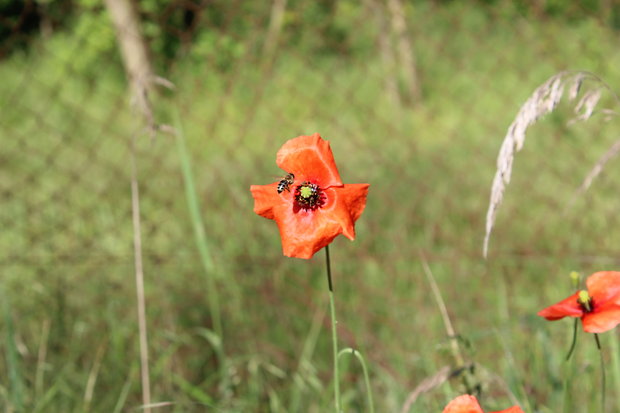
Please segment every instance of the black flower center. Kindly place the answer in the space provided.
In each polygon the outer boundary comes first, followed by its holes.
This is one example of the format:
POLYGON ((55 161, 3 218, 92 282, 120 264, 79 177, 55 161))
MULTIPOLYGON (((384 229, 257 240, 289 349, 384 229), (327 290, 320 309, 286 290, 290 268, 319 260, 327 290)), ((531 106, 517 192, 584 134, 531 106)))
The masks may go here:
POLYGON ((304 210, 311 210, 313 211, 323 206, 326 201, 326 196, 319 186, 319 185, 306 181, 296 187, 294 195, 295 199, 295 204, 294 206, 295 210, 303 209, 304 210))

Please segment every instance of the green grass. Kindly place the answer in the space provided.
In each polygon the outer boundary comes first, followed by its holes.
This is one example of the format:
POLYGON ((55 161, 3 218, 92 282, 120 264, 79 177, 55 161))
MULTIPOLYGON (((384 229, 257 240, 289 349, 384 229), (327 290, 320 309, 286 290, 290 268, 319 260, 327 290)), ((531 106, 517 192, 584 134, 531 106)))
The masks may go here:
MULTIPOLYGON (((356 226, 356 242, 339 237, 330 247, 338 313, 340 346, 358 349, 366 359, 377 412, 397 412, 418 383, 453 362, 443 323, 420 263, 420 250, 428 260, 468 359, 476 363, 486 411, 499 410, 517 401, 529 412, 599 411, 599 361, 592 338, 581 333, 572 363, 562 361, 570 344, 572 322, 547 323, 534 313, 568 294, 571 269, 586 274, 618 265, 618 165, 615 161, 570 211, 562 209, 593 163, 617 136, 617 120, 604 124, 597 118, 567 128, 568 105, 530 130, 524 150, 516 157, 513 177, 491 239, 489 260, 482 260, 484 221, 497 152, 508 125, 531 91, 559 69, 588 69, 620 89, 620 61, 616 33, 594 22, 524 21, 512 15, 489 15, 456 2, 446 7, 415 10, 411 20, 425 99, 418 108, 398 108, 385 96, 380 58, 372 47, 372 27, 350 40, 358 53, 350 56, 311 56, 285 45, 268 79, 257 71, 258 62, 248 53, 224 73, 181 58, 169 75, 178 91, 157 97, 156 112, 159 120, 173 125, 178 107, 186 151, 170 136, 140 139, 138 154, 153 402, 168 403, 155 412, 329 411, 332 407, 331 346, 322 253, 310 261, 282 257, 276 224, 253 214, 249 185, 273 182, 283 173, 275 165, 275 152, 287 138, 318 132, 330 140, 343 181, 371 183, 367 208, 356 226), (222 332, 219 338, 210 294, 215 289, 220 304, 222 332), (204 228, 205 237, 195 235, 196 224, 204 228)), ((9 413, 24 403, 24 411, 83 412, 89 380, 97 372, 89 412, 134 412, 141 404, 130 199, 129 140, 137 125, 127 102, 117 55, 101 55, 101 69, 90 73, 76 63, 81 43, 69 35, 39 46, 39 52, 0 61, 0 100, 7 103, 0 115, 0 281, 11 302, 1 328, 5 339, 0 340, 0 407, 9 413)), ((367 396, 362 368, 354 360, 341 366, 341 388, 347 411, 366 411, 367 396)), ((616 331, 601 336, 607 359, 607 411, 620 409, 616 331)), ((437 412, 463 389, 458 378, 419 397, 412 411, 437 412)))

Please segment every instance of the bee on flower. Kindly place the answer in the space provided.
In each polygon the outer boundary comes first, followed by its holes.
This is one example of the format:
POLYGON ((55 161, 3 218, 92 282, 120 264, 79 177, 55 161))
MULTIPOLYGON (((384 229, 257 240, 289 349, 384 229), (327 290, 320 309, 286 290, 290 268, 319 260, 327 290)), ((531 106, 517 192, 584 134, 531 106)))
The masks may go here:
POLYGON ((344 184, 341 179, 328 141, 324 140, 317 133, 309 136, 300 136, 285 142, 276 155, 276 164, 288 174, 281 180, 267 185, 252 185, 250 189, 255 202, 254 212, 277 223, 282 241, 283 254, 287 256, 309 259, 318 251, 332 242, 335 237, 341 234, 352 240, 356 237, 354 223, 361 215, 365 207, 369 184, 344 184))
POLYGON ((290 173, 287 173, 287 174, 284 178, 279 181, 277 188, 277 193, 279 194, 286 190, 290 192, 290 186, 294 184, 294 180, 295 178, 294 174, 290 173))

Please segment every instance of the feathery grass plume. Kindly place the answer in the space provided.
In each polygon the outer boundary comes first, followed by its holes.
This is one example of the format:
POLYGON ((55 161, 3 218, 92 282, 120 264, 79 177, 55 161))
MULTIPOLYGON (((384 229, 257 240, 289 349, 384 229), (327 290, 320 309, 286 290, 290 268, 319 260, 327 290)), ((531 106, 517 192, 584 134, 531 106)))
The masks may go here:
MULTIPOLYGON (((568 98, 571 102, 577 98, 585 80, 591 80, 598 85, 585 92, 577 102, 574 109, 576 116, 571 122, 588 120, 593 114, 595 108, 601 97, 601 93, 603 89, 610 91, 618 103, 618 97, 614 94, 606 83, 592 73, 580 71, 578 72, 564 71, 556 74, 539 86, 521 107, 515 119, 509 127, 500 149, 497 161, 497 170, 492 185, 489 206, 486 219, 486 229, 483 247, 483 256, 487 258, 489 240, 498 209, 502 202, 505 189, 510 181, 513 163, 516 152, 520 151, 524 144, 527 128, 534 124, 545 115, 555 110, 564 95, 565 89, 568 85, 568 98)), ((613 115, 614 111, 605 110, 601 111, 608 116, 613 115)))

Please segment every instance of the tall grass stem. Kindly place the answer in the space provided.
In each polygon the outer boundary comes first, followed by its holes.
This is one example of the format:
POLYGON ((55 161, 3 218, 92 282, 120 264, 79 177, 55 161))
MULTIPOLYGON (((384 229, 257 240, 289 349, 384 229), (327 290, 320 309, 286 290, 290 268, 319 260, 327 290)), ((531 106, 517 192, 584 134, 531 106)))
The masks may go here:
POLYGON ((131 161, 131 187, 132 215, 134 242, 134 258, 138 316, 140 348, 142 396, 145 413, 151 413, 150 404, 151 404, 148 345, 146 318, 143 265, 142 256, 142 248, 139 193, 135 144, 136 136, 134 135, 131 141, 130 155, 131 161))
POLYGON ((36 368, 34 385, 35 397, 37 400, 41 399, 43 393, 44 385, 44 378, 45 366, 48 348, 48 342, 51 324, 51 321, 48 319, 44 319, 41 330, 41 336, 37 358, 37 366, 36 368))
POLYGON ((620 351, 618 343, 618 336, 616 332, 612 333, 614 334, 610 334, 610 347, 611 363, 613 383, 614 381, 615 394, 620 395, 620 351))
POLYGON ((326 258, 326 265, 329 293, 330 309, 331 323, 333 352, 333 371, 334 393, 336 412, 339 413, 341 412, 339 380, 338 357, 338 349, 337 326, 337 321, 335 311, 334 293, 333 288, 331 272, 331 267, 329 250, 329 246, 325 246, 326 258))
POLYGON ((294 373, 293 380, 295 381, 296 385, 293 390, 289 411, 296 412, 300 410, 299 406, 301 401, 301 393, 305 377, 304 377, 308 372, 308 367, 311 357, 314 352, 320 332, 322 321, 324 319, 326 310, 324 306, 322 305, 317 308, 313 319, 311 327, 302 349, 296 372, 294 373))
POLYGON ((134 374, 130 371, 126 380, 122 387, 121 392, 118 398, 112 413, 121 413, 124 406, 130 390, 131 388, 132 380, 131 376, 134 374))
POLYGON ((432 272, 423 254, 420 251, 420 256, 423 268, 437 305, 439 309, 447 335, 450 341, 450 346, 451 352, 457 367, 464 368, 463 372, 461 376, 463 384, 469 393, 472 393, 476 390, 474 384, 476 380, 469 368, 465 368, 465 357, 464 357, 459 344, 459 338, 453 326, 440 290, 432 272))
POLYGON ((24 411, 22 387, 22 377, 19 365, 17 347, 15 341, 15 334, 12 316, 10 300, 2 285, 0 285, 0 299, 3 303, 3 312, 5 324, 6 356, 9 383, 10 387, 9 398, 13 406, 14 411, 19 413, 24 411))
POLYGON ((199 203, 193 176, 191 159, 185 143, 185 137, 178 109, 175 113, 175 121, 176 137, 179 157, 181 165, 187 203, 191 219, 196 244, 205 273, 209 309, 211 313, 213 325, 213 329, 223 342, 223 333, 220 304, 215 281, 215 266, 210 251, 204 224, 201 217, 199 203))

